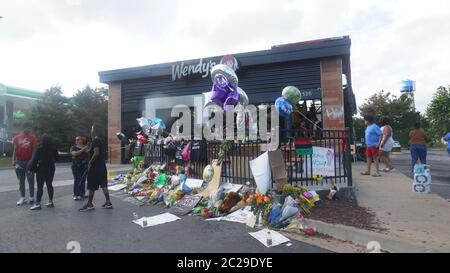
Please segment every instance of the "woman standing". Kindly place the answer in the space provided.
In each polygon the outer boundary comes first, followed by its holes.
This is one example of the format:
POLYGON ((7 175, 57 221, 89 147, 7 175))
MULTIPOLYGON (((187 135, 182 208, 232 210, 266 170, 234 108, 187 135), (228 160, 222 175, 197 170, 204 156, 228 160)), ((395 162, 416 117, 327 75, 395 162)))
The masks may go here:
POLYGON ((106 201, 101 207, 105 209, 112 209, 113 207, 110 198, 107 185, 107 171, 104 156, 104 148, 101 140, 98 136, 98 129, 96 125, 92 125, 91 131, 92 143, 90 149, 90 160, 88 164, 87 173, 87 188, 89 191, 88 201, 83 207, 78 210, 82 212, 94 210, 93 201, 95 191, 101 187, 105 196, 106 201))
POLYGON ((45 205, 50 208, 54 207, 53 198, 54 191, 52 184, 54 176, 55 170, 55 161, 59 159, 59 155, 51 137, 45 134, 41 138, 36 153, 33 158, 31 164, 31 170, 36 172, 37 188, 37 194, 36 201, 35 205, 30 208, 30 210, 41 210, 41 200, 43 193, 44 182, 48 190, 49 202, 45 205))
POLYGON ((87 167, 89 159, 89 148, 86 144, 86 138, 82 136, 77 136, 75 140, 75 145, 71 147, 70 151, 72 156, 72 166, 71 166, 74 179, 73 195, 73 199, 77 201, 82 199, 85 195, 85 184, 87 172, 87 167))
POLYGON ((392 150, 394 144, 393 135, 393 130, 390 124, 391 120, 388 117, 384 116, 380 118, 381 129, 382 133, 382 137, 380 141, 380 159, 385 165, 384 172, 388 172, 394 169, 391 163, 390 157, 390 153, 392 150))
POLYGON ((414 124, 415 128, 415 129, 411 130, 409 134, 409 138, 410 138, 409 142, 410 146, 412 171, 414 171, 414 166, 417 162, 419 158, 421 163, 422 164, 426 164, 427 150, 427 135, 423 128, 421 128, 421 124, 419 123, 414 124))

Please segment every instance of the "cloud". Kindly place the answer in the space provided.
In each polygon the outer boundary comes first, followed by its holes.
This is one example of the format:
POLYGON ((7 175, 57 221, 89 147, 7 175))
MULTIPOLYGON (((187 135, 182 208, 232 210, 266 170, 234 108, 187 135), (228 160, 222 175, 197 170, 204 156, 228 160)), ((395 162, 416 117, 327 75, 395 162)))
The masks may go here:
POLYGON ((321 0, 312 1, 300 0, 271 1, 267 0, 227 1, 201 0, 182 1, 108 0, 13 0, 0 2, 0 40, 0 82, 8 84, 43 90, 54 84, 61 84, 68 96, 86 84, 99 86, 97 71, 233 53, 267 49, 274 45, 350 34, 352 41, 351 57, 353 88, 359 105, 372 94, 383 89, 397 94, 401 80, 408 78, 417 81, 416 103, 419 110, 424 111, 438 85, 449 85, 450 67, 445 63, 450 57, 450 37, 447 33, 450 28, 450 1, 440 0, 417 1, 321 0))

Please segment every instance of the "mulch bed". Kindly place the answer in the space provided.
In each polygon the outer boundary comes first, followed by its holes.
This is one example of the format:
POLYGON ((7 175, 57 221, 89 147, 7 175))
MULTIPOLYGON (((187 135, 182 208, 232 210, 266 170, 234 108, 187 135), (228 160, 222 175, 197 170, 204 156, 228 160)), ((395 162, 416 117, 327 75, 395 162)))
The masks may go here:
POLYGON ((383 228, 373 212, 366 208, 359 206, 355 199, 337 199, 331 201, 327 199, 321 199, 321 201, 317 202, 311 212, 312 213, 306 217, 308 218, 332 224, 340 224, 357 228, 362 229, 380 232, 386 231, 388 229, 383 228))

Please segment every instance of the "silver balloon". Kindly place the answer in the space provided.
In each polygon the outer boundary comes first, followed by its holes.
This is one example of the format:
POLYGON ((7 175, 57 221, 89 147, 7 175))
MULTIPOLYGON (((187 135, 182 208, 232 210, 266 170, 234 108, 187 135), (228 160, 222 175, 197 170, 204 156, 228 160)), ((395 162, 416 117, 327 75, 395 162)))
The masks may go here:
POLYGON ((209 106, 219 106, 216 103, 211 100, 211 97, 213 92, 211 90, 210 92, 206 92, 202 93, 203 95, 204 102, 204 106, 203 107, 205 108, 209 106))
POLYGON ((230 85, 236 88, 238 85, 238 78, 236 74, 233 70, 233 69, 228 66, 224 64, 216 64, 211 70, 211 78, 214 84, 215 78, 215 77, 217 74, 221 74, 226 77, 230 85))
POLYGON ((239 99, 238 103, 239 103, 244 106, 247 106, 249 104, 249 100, 247 95, 245 91, 239 87, 237 87, 237 90, 239 94, 239 99))

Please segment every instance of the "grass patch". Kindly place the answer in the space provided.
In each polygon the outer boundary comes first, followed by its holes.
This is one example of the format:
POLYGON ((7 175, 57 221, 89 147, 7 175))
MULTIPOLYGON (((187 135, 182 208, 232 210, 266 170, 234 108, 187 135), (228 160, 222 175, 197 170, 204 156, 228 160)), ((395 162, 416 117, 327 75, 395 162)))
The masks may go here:
POLYGON ((10 157, 0 157, 0 168, 8 167, 12 167, 11 161, 12 163, 12 158, 10 157))

